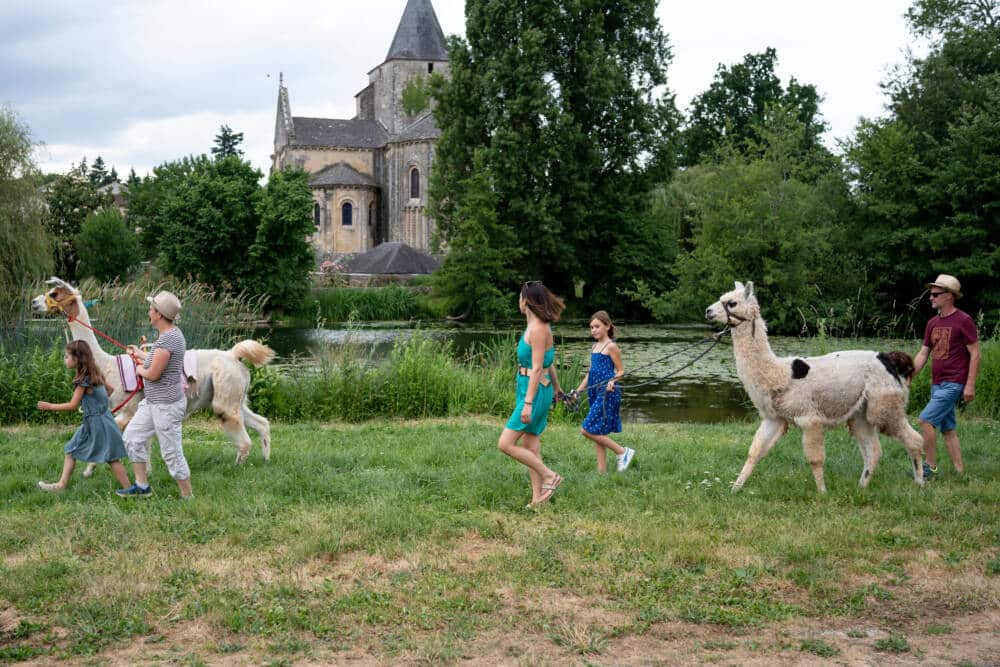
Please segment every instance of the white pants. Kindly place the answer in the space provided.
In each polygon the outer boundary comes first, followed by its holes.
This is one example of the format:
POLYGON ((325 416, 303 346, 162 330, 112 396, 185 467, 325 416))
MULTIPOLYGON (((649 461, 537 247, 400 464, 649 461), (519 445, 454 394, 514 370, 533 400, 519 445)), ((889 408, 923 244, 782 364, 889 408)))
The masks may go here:
POLYGON ((155 435, 159 442, 161 456, 165 462, 172 478, 181 481, 190 479, 190 471, 182 449, 182 425, 186 412, 187 398, 181 398, 178 402, 166 404, 150 404, 145 398, 141 401, 134 417, 130 420, 123 434, 124 443, 130 460, 134 463, 149 463, 151 449, 151 439, 155 435))

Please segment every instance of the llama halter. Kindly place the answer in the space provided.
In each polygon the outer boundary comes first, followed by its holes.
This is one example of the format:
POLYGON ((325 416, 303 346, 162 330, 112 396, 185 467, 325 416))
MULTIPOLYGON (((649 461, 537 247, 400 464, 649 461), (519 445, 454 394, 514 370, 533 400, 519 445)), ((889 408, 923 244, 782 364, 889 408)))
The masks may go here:
POLYGON ((756 316, 752 319, 743 317, 731 311, 727 303, 721 303, 722 307, 726 314, 727 320, 727 324, 730 329, 734 329, 738 326, 746 322, 750 321, 752 325, 752 331, 751 336, 755 339, 756 327, 756 316))

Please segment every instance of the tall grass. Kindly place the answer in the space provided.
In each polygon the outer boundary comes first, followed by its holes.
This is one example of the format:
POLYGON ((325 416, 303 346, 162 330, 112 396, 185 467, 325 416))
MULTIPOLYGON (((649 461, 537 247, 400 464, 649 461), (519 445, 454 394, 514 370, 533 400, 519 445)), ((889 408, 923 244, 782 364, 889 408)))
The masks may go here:
MULTIPOLYGON (((184 307, 179 322, 190 348, 228 347, 239 339, 252 336, 255 323, 261 316, 263 300, 219 294, 200 284, 184 282, 158 282, 142 279, 125 285, 116 283, 102 284, 92 280, 85 281, 78 287, 85 300, 98 300, 87 309, 96 328, 123 343, 136 343, 143 334, 153 338, 153 331, 149 325, 147 296, 165 288, 177 293, 184 307)), ((25 421, 66 421, 77 417, 62 413, 38 412, 34 406, 38 400, 63 400, 69 387, 69 375, 62 363, 62 352, 66 339, 63 317, 35 318, 30 311, 30 298, 48 290, 46 286, 38 284, 24 288, 20 306, 12 308, 4 320, 0 348, 0 423, 10 424, 25 421)), ((105 350, 114 353, 119 352, 111 344, 100 341, 105 350)))
POLYGON ((513 337, 475 346, 457 359, 450 342, 444 342, 419 329, 412 337, 397 339, 387 358, 379 362, 373 361, 372 350, 348 344, 326 354, 311 366, 264 367, 252 370, 251 399, 254 409, 269 417, 292 421, 333 419, 354 422, 381 417, 415 418, 477 414, 501 415, 513 408, 516 363, 513 352, 515 345, 513 337))
POLYGON ((383 287, 359 288, 336 287, 316 290, 306 300, 303 306, 294 316, 295 320, 311 322, 382 321, 414 319, 430 315, 422 304, 421 295, 417 290, 399 285, 391 285, 383 287))

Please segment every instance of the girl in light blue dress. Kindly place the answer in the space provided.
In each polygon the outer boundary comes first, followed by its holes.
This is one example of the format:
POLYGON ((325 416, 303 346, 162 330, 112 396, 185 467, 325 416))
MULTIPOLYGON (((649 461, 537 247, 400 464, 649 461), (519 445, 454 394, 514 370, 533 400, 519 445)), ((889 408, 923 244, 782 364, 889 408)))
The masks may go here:
POLYGON ((523 284, 519 299, 519 310, 526 316, 527 326, 517 346, 518 370, 516 378, 517 395, 515 407, 498 441, 498 449, 527 467, 531 484, 532 496, 528 508, 534 508, 548 501, 562 482, 562 477, 544 464, 540 450, 540 436, 545 428, 554 397, 562 395, 554 365, 555 351, 550 323, 558 319, 564 307, 563 301, 550 292, 539 280, 523 284))
POLYGON ((51 492, 64 490, 67 486, 76 461, 108 463, 123 489, 131 485, 121 461, 126 455, 121 433, 110 411, 105 379, 95 362, 90 346, 84 341, 72 341, 67 345, 64 356, 64 363, 67 368, 75 369, 74 392, 69 402, 58 404, 39 401, 36 407, 41 410, 75 410, 82 405, 83 422, 63 449, 65 454, 62 475, 58 482, 50 483, 39 481, 38 488, 51 492))

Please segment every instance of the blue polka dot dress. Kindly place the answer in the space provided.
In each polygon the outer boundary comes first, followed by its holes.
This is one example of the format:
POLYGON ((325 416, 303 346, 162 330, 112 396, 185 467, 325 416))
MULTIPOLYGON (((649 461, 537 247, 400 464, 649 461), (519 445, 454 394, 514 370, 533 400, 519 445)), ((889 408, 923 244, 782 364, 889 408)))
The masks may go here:
POLYGON ((590 368, 587 381, 588 387, 589 411, 582 425, 583 430, 595 435, 604 435, 621 432, 620 406, 621 402, 621 390, 617 385, 612 393, 606 390, 606 383, 615 376, 615 370, 612 358, 602 352, 592 352, 590 368))

